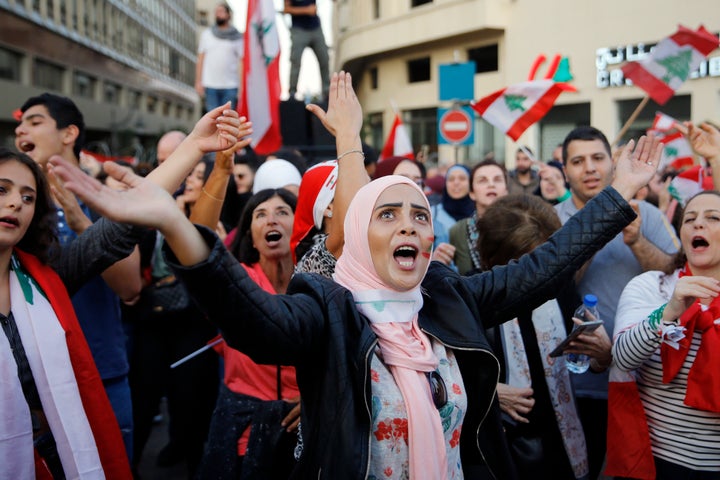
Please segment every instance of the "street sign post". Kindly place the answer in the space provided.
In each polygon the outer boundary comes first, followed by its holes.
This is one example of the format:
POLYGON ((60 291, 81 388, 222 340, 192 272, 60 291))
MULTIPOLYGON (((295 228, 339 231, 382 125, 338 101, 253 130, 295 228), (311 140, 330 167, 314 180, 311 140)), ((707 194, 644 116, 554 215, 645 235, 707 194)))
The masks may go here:
POLYGON ((471 107, 461 107, 449 109, 438 109, 438 144, 465 145, 469 145, 473 143, 474 139, 474 130, 473 113, 471 107))

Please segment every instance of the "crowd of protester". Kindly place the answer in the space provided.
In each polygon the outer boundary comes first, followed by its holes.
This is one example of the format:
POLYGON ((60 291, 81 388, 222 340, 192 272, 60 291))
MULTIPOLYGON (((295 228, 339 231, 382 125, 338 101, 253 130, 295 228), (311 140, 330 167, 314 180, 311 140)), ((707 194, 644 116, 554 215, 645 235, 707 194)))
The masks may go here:
MULTIPOLYGON (((556 150, 560 160, 538 161, 527 147, 518 148, 513 171, 491 158, 466 165, 435 165, 426 158, 393 157, 376 162, 361 140, 362 112, 348 73, 331 76, 328 107, 307 106, 336 140, 337 159, 313 164, 289 146, 264 159, 251 150, 252 124, 226 105, 209 110, 189 133, 170 131, 158 140, 156 166, 109 163, 100 169, 80 153, 85 135, 82 114, 69 99, 46 93, 25 101, 16 134, 16 151, 0 150, 0 346, 2 369, 0 464, 7 478, 141 478, 140 463, 163 396, 168 400, 168 443, 155 460, 163 467, 185 462, 188 478, 335 478, 597 479, 604 474, 623 478, 720 479, 720 379, 713 368, 720 279, 720 197, 714 184, 692 196, 680 196, 670 181, 680 172, 661 164, 661 143, 652 134, 613 150, 603 133, 591 127, 575 127, 556 150), (564 352, 589 355, 591 368, 585 374, 570 374, 563 357, 549 356, 576 324, 572 313, 586 293, 597 294, 603 326, 572 341, 564 352)), ((720 164, 720 131, 707 122, 698 127, 689 122, 677 127, 685 134, 708 178, 720 164)))

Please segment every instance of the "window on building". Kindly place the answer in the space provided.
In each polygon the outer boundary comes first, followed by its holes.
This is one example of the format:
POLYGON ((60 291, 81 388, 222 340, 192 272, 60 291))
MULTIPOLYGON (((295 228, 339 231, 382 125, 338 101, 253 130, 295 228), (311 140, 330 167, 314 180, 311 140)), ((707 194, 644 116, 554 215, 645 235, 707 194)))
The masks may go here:
POLYGON ((180 73, 180 56, 178 52, 172 49, 169 53, 169 75, 174 78, 178 77, 180 73))
POLYGON ((72 91, 74 95, 86 98, 94 98, 96 82, 95 78, 83 72, 77 71, 73 73, 73 82, 72 91))
POLYGON ((413 8, 418 6, 430 3, 432 3, 432 0, 411 0, 411 7, 413 7, 413 8))
POLYGON ((467 51, 468 60, 475 61, 475 73, 493 72, 498 70, 498 45, 496 44, 469 49, 467 51))
POLYGON ((105 82, 103 89, 103 102, 111 104, 119 104, 120 102, 121 86, 117 84, 110 82, 105 82))
POLYGON ((33 85, 40 88, 57 91, 62 91, 64 69, 60 66, 39 59, 35 59, 33 70, 33 85))
POLYGON ((424 57, 419 59, 410 60, 407 62, 408 76, 408 82, 411 83, 429 81, 431 78, 430 57, 424 57))
POLYGON ((373 0, 372 5, 372 19, 376 19, 380 18, 380 0, 373 0))
POLYGON ((384 144, 383 127, 383 112, 374 112, 367 115, 367 120, 364 124, 365 128, 365 141, 379 151, 381 150, 384 144))
POLYGON ((162 115, 168 117, 170 116, 171 106, 171 102, 165 99, 162 103, 162 115))
POLYGON ((377 67, 373 67, 369 69, 370 85, 372 90, 377 90, 378 88, 378 69, 377 67))
POLYGON ((414 148, 417 149, 422 145, 437 145, 437 108, 420 109, 410 110, 403 112, 403 120, 409 131, 411 142, 414 148))
POLYGON ((198 10, 197 13, 197 21, 200 26, 208 26, 208 11, 204 10, 198 10))
POLYGON ((0 78, 9 80, 18 81, 20 80, 21 55, 13 51, 2 48, 0 48, 0 78))
POLYGON ((455 158, 456 161, 471 165, 485 159, 493 159, 504 165, 505 151, 505 134, 503 132, 486 121, 479 116, 475 116, 474 125, 474 143, 468 146, 466 152, 461 149, 456 151, 459 158, 455 158))
POLYGON ((130 90, 128 93, 128 107, 135 109, 141 109, 142 92, 135 90, 130 90))
POLYGON ((146 102, 146 107, 148 112, 153 114, 156 110, 158 101, 156 97, 152 96, 148 96, 146 102))
POLYGON ((552 154, 557 145, 562 143, 569 132, 577 126, 590 125, 591 119, 591 108, 590 103, 555 105, 539 123, 540 129, 540 142, 539 160, 548 160, 552 158, 552 154))

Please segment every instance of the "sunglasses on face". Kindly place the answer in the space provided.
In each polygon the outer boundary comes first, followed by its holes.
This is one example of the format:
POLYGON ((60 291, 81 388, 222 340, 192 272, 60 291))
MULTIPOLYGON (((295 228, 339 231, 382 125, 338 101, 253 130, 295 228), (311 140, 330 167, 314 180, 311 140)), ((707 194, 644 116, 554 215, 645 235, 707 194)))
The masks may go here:
POLYGON ((446 405, 448 401, 447 389, 443 379, 437 370, 430 372, 424 372, 428 380, 432 396, 433 402, 436 408, 440 409, 446 405))

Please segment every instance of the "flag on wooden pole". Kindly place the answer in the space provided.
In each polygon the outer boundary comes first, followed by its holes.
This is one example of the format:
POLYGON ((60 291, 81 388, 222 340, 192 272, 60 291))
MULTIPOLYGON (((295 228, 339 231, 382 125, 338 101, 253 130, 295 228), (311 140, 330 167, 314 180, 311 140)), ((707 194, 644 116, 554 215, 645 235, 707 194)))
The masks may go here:
POLYGON ((692 30, 680 25, 677 32, 670 36, 661 40, 654 48, 648 57, 639 61, 628 62, 621 68, 626 78, 632 80, 634 84, 643 90, 658 104, 665 104, 688 77, 713 50, 717 48, 720 42, 717 37, 705 29, 702 25, 696 30, 692 30))

